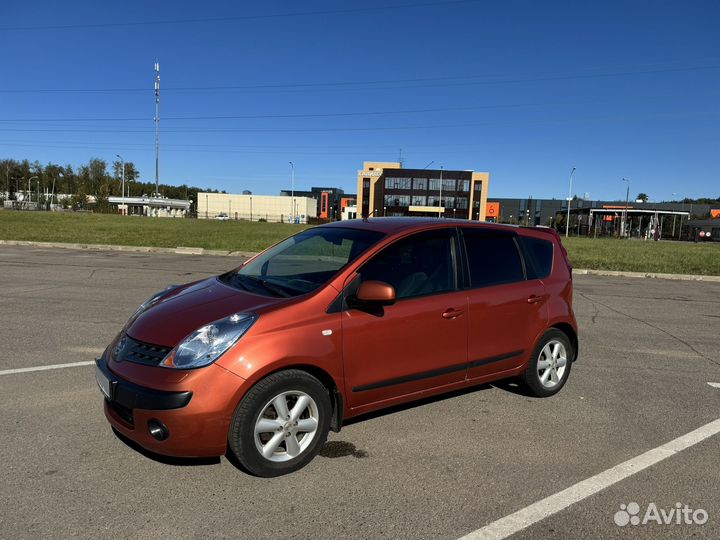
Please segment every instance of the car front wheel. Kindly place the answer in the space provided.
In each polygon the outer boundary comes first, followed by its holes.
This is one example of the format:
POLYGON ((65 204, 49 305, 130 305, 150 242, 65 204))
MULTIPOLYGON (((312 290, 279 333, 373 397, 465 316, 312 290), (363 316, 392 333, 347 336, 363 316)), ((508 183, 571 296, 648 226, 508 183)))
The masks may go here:
POLYGON ((253 474, 263 477, 272 477, 290 473, 303 467, 313 459, 321 449, 327 437, 332 410, 328 390, 314 377, 306 372, 298 370, 288 370, 273 374, 258 382, 244 397, 235 411, 228 438, 229 447, 244 468, 253 474))

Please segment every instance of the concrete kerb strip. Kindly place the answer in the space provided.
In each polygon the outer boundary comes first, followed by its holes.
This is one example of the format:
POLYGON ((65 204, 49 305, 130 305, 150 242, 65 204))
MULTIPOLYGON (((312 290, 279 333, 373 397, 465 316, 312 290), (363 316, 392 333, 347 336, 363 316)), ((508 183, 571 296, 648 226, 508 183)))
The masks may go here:
POLYGON ((96 251, 117 251, 151 253, 164 253, 194 255, 215 256, 228 256, 249 258, 255 255, 255 252, 219 250, 214 250, 195 247, 180 246, 173 248, 142 246, 131 246, 95 244, 46 242, 5 240, 0 240, 0 245, 37 247, 42 248, 53 248, 83 250, 96 251))
MULTIPOLYGON (((0 240, 0 245, 25 246, 48 248, 58 248, 82 250, 113 251, 119 251, 153 253, 168 253, 192 255, 241 257, 248 258, 255 256, 256 252, 217 250, 211 250, 198 247, 189 247, 179 246, 175 248, 152 247, 146 246, 130 246, 95 244, 43 242, 7 240, 0 240)), ((636 272, 588 269, 573 269, 574 275, 593 275, 619 277, 646 278, 692 281, 720 282, 720 276, 673 274, 646 272, 636 272)))
POLYGON ((594 275, 620 277, 642 278, 665 279, 673 280, 694 281, 720 282, 720 276, 697 275, 677 274, 672 274, 648 272, 638 272, 618 271, 606 270, 584 269, 573 269, 573 274, 578 275, 594 275))

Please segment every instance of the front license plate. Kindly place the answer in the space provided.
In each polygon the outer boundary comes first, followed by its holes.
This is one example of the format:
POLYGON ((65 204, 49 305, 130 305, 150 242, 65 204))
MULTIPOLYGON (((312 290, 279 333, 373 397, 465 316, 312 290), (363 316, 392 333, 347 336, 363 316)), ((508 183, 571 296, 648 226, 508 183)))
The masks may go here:
POLYGON ((99 367, 96 367, 96 380, 99 387, 105 396, 109 399, 111 398, 110 393, 110 381, 100 369, 99 367))

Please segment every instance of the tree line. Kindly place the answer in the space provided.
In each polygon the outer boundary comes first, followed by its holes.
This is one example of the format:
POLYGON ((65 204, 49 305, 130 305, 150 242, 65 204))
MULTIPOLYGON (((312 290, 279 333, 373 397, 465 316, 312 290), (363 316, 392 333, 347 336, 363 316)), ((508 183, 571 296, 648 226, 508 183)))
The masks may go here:
MULTIPOLYGON (((37 161, 6 159, 0 159, 0 205, 6 200, 16 200, 20 198, 38 202, 40 206, 48 205, 51 201, 67 208, 82 209, 92 209, 99 212, 110 212, 109 196, 122 196, 122 175, 123 163, 119 160, 112 162, 109 168, 107 161, 97 158, 92 158, 85 164, 75 167, 69 164, 64 166, 52 163, 44 165, 37 161), (52 194, 68 195, 60 199, 53 199, 52 194), (95 202, 91 204, 89 196, 94 196, 95 202)), ((125 195, 130 197, 151 196, 155 191, 155 183, 139 181, 140 173, 133 162, 125 161, 124 165, 125 187, 125 195)), ((197 207, 197 193, 201 191, 218 193, 218 190, 201 188, 184 184, 177 186, 160 183, 159 188, 160 196, 175 199, 192 200, 195 211, 197 207)))

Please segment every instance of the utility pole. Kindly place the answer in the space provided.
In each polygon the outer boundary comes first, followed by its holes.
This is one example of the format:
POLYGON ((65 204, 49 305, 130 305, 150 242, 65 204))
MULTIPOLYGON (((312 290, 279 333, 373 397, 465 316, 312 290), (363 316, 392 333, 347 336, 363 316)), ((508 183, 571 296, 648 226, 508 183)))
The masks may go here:
POLYGON ((124 201, 125 195, 125 163, 123 157, 116 153, 116 157, 120 159, 121 163, 121 172, 122 192, 123 204, 126 202, 124 201))
POLYGON ((156 197, 159 197, 159 127, 160 119, 159 115, 160 93, 160 65, 156 58, 154 67, 155 67, 156 76, 155 81, 155 115, 154 119, 155 125, 155 167, 156 197))
POLYGON ((294 165, 292 161, 288 161, 291 167, 291 209, 292 222, 295 223, 295 209, 294 186, 294 165))
POLYGON ((567 211, 566 228, 565 235, 567 239, 569 232, 570 212, 572 196, 572 185, 573 177, 576 167, 573 167, 570 174, 569 186, 568 201, 567 211))

